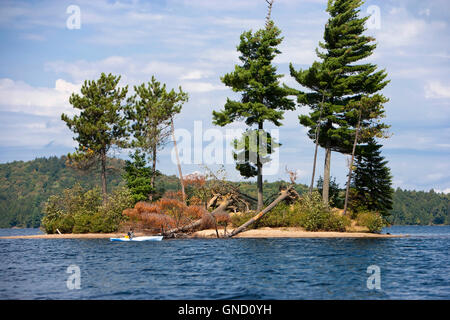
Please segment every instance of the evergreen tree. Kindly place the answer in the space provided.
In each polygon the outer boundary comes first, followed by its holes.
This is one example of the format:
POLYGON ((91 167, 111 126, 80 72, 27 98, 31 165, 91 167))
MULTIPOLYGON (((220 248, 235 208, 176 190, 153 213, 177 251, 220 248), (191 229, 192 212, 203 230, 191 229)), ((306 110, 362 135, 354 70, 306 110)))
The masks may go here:
POLYGON ((117 87, 121 77, 110 74, 106 75, 102 73, 100 78, 96 81, 85 81, 81 89, 81 95, 73 93, 69 100, 70 104, 76 109, 80 110, 80 114, 71 118, 63 113, 61 118, 76 135, 73 139, 78 142, 78 147, 75 153, 68 156, 77 161, 85 162, 87 161, 91 164, 100 163, 101 167, 101 176, 103 200, 106 201, 107 191, 107 175, 106 171, 107 153, 113 145, 121 146, 125 145, 124 139, 127 135, 127 121, 123 115, 123 108, 122 103, 125 98, 128 91, 128 86, 121 88, 117 87))
POLYGON ((236 168, 242 176, 248 178, 258 175, 257 166, 259 160, 263 166, 266 163, 270 162, 270 154, 272 154, 275 148, 279 147, 281 145, 272 140, 271 135, 263 130, 258 130, 247 130, 240 139, 235 139, 233 142, 234 149, 233 156, 236 163, 236 168))
MULTIPOLYGON (((153 75, 151 82, 134 87, 135 94, 127 100, 129 104, 126 111, 127 118, 132 121, 130 131, 133 136, 132 147, 141 149, 142 153, 148 153, 152 162, 151 186, 154 191, 155 185, 157 153, 169 140, 171 132, 171 123, 174 115, 180 113, 183 103, 188 102, 188 95, 179 88, 179 92, 175 92, 175 90, 167 91, 166 85, 158 82, 153 75)), ((149 199, 152 199, 152 194, 148 193, 149 199)))
MULTIPOLYGON (((223 111, 213 111, 213 122, 217 125, 224 126, 233 122, 243 120, 250 127, 257 125, 256 144, 256 158, 254 162, 249 160, 238 163, 238 168, 242 176, 249 177, 257 176, 258 196, 258 211, 263 208, 263 182, 262 171, 263 163, 267 160, 266 156, 271 153, 271 150, 263 150, 260 136, 270 136, 264 132, 264 123, 269 122, 277 126, 281 126, 281 122, 285 110, 293 110, 295 105, 288 97, 291 91, 281 86, 279 80, 283 76, 276 73, 277 69, 272 63, 274 59, 280 52, 277 48, 284 38, 280 37, 281 32, 274 24, 268 15, 266 27, 255 32, 249 31, 242 34, 240 38, 240 43, 237 49, 240 53, 240 59, 243 65, 236 65, 234 72, 227 74, 221 78, 222 82, 236 92, 243 93, 240 101, 227 100, 223 111)), ((251 150, 238 150, 237 152, 251 153, 251 150)), ((245 141, 246 132, 241 140, 245 141)))
POLYGON ((355 170, 351 185, 352 187, 351 205, 352 209, 356 211, 361 209, 379 212, 383 215, 388 215, 393 206, 393 198, 392 179, 391 174, 384 157, 382 157, 380 149, 382 146, 376 143, 375 139, 371 138, 367 144, 359 146, 356 156, 355 170))
POLYGON ((148 199, 149 195, 153 193, 154 189, 152 185, 152 178, 155 173, 147 166, 145 153, 141 153, 138 148, 134 153, 130 155, 133 161, 127 160, 125 163, 124 172, 125 170, 124 176, 127 186, 131 193, 133 199, 135 203, 140 201, 144 201, 148 199))
MULTIPOLYGON (((332 207, 337 208, 341 208, 342 210, 344 203, 344 199, 343 199, 341 190, 339 185, 336 181, 336 180, 335 176, 333 179, 333 176, 330 180, 329 193, 329 205, 332 207)), ((322 179, 321 175, 317 181, 317 189, 319 193, 323 193, 323 177, 322 179)))
POLYGON ((355 63, 370 56, 376 47, 373 38, 363 35, 368 17, 362 18, 358 17, 363 0, 329 0, 327 10, 331 17, 325 26, 324 43, 320 42, 319 45, 322 50, 317 49, 316 53, 320 60, 312 65, 309 69, 296 71, 291 63, 290 68, 291 74, 300 85, 310 90, 309 92, 297 91, 298 102, 311 108, 309 115, 301 115, 299 119, 301 124, 309 128, 308 136, 325 149, 325 157, 323 195, 324 202, 328 202, 329 196, 330 172, 331 152, 335 151, 350 154, 358 120, 358 112, 354 112, 354 108, 348 107, 361 100, 363 96, 372 95, 384 88, 389 83, 385 79, 387 75, 384 70, 376 71, 377 66, 370 63, 355 63))

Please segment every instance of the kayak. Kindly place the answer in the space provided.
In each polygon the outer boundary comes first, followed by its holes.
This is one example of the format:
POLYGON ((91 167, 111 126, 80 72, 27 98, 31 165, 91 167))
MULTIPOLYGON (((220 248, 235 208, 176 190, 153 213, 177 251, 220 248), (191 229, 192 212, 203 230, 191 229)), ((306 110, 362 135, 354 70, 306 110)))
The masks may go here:
POLYGON ((163 238, 163 236, 141 236, 139 237, 133 237, 132 239, 126 238, 110 238, 110 241, 161 241, 163 238))

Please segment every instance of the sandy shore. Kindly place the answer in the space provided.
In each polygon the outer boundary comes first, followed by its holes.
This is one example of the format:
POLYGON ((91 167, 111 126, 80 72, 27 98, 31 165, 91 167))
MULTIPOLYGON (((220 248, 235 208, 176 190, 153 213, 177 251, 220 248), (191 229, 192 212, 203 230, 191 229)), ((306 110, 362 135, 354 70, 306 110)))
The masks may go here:
MULTIPOLYGON (((236 235, 235 238, 394 238, 405 237, 405 235, 397 235, 377 234, 362 232, 310 232, 300 228, 262 228, 258 229, 251 229, 236 235)), ((204 230, 198 231, 192 234, 191 237, 196 238, 217 238, 216 231, 213 229, 204 230)), ((223 230, 219 230, 219 235, 223 236, 223 230)), ((227 230, 227 234, 233 230, 227 230)))
MULTIPOLYGON (((405 235, 397 235, 375 234, 363 232, 308 232, 301 228, 262 228, 248 230, 237 235, 235 238, 394 238, 405 237, 405 235)), ((92 233, 88 234, 47 234, 39 235, 17 236, 0 237, 0 239, 96 239, 116 237, 125 237, 124 233, 92 233)), ((189 236, 192 238, 201 238, 205 239, 217 237, 215 229, 208 229, 195 232, 189 236)), ((223 237, 223 229, 219 229, 219 235, 223 237)), ((136 233, 135 236, 142 236, 145 234, 140 233, 136 233)), ((227 229, 228 234, 233 229, 227 229)))

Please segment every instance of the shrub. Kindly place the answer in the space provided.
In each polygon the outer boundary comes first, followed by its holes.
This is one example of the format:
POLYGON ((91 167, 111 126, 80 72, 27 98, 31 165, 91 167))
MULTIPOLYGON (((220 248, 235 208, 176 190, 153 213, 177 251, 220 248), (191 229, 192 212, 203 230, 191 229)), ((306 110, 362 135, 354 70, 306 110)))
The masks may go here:
MULTIPOLYGON (((257 213, 250 211, 249 212, 241 213, 239 213, 231 215, 230 220, 233 227, 238 227, 242 225, 250 219, 257 213)), ((249 229, 255 228, 255 224, 253 224, 249 226, 249 229)))
POLYGON ((207 217, 209 215, 205 209, 197 205, 187 206, 178 199, 163 198, 153 203, 139 202, 133 208, 124 210, 123 215, 127 216, 134 228, 141 229, 146 229, 157 230, 173 228, 188 224, 194 220, 203 219, 204 224, 209 225, 211 224, 207 217))
POLYGON ((386 226, 386 222, 385 221, 379 213, 373 212, 360 212, 357 217, 357 221, 358 225, 363 226, 368 228, 370 233, 380 233, 382 229, 382 228, 386 226))
MULTIPOLYGON (((254 228, 259 227, 301 227, 308 231, 337 231, 342 232, 346 230, 346 226, 350 225, 350 218, 343 217, 338 214, 331 211, 329 207, 324 204, 321 197, 317 192, 310 195, 306 195, 292 205, 284 203, 279 204, 255 224, 250 226, 254 228)), ((235 228, 243 224, 256 214, 253 212, 231 216, 231 222, 235 228)))
POLYGON ((125 188, 118 189, 108 196, 106 203, 103 205, 101 190, 98 188, 86 191, 78 184, 71 189, 65 189, 62 195, 55 195, 50 197, 44 206, 44 216, 42 220, 42 226, 47 234, 56 233, 57 229, 62 233, 80 233, 99 232, 104 233, 117 231, 119 225, 124 219, 122 211, 133 204, 133 200, 129 191, 125 188))

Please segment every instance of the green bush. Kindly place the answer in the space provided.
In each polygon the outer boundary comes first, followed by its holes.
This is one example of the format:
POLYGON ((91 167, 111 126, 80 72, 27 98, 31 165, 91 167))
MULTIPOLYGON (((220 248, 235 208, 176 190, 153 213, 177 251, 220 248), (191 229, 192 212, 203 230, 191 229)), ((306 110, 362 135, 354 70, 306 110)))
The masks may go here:
MULTIPOLYGON (((260 220, 251 227, 301 227, 308 231, 337 231, 342 232, 346 230, 346 226, 350 226, 350 219, 339 215, 331 211, 329 207, 324 204, 320 195, 317 192, 310 195, 306 195, 292 205, 284 203, 279 204, 260 220)), ((255 213, 245 213, 238 215, 234 215, 231 220, 234 227, 238 227, 255 215, 255 213)))
POLYGON ((129 191, 125 188, 116 189, 113 193, 109 195, 105 204, 103 204, 101 190, 98 188, 86 191, 79 185, 75 185, 72 189, 65 189, 62 195, 51 196, 44 206, 44 216, 42 220, 42 226, 47 234, 56 233, 57 229, 62 233, 107 233, 117 231, 120 224, 125 218, 122 214, 123 210, 133 205, 133 200, 129 191))
MULTIPOLYGON (((249 212, 236 214, 232 215, 231 216, 230 218, 232 226, 236 228, 242 225, 250 219, 257 213, 250 211, 249 212)), ((253 224, 249 226, 249 229, 255 228, 256 226, 257 225, 253 224)))
POLYGON ((380 233, 382 229, 382 228, 386 226, 386 222, 385 221, 380 214, 379 214, 375 212, 360 212, 357 217, 357 221, 358 225, 363 226, 368 228, 370 233, 380 233))

